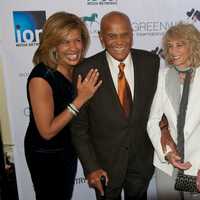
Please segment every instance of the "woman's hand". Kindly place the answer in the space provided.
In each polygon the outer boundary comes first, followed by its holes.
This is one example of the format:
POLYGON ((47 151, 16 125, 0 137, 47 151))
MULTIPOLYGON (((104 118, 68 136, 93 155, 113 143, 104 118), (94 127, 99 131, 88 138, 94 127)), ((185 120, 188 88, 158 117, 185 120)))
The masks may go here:
POLYGON ((99 77, 99 73, 97 69, 91 69, 83 80, 81 75, 78 76, 77 85, 77 97, 74 101, 73 104, 75 104, 78 109, 92 97, 95 93, 102 83, 102 80, 98 80, 99 77))
POLYGON ((178 152, 174 152, 172 151, 170 152, 165 156, 167 161, 171 164, 176 168, 183 170, 186 170, 192 167, 191 163, 189 162, 181 162, 181 157, 176 153, 178 152))

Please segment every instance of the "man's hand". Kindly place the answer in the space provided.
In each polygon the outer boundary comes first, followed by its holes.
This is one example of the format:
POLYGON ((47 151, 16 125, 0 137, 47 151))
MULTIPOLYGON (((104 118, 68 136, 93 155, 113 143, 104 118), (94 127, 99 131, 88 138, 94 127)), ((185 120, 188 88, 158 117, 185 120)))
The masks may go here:
POLYGON ((176 168, 183 170, 186 170, 192 167, 191 163, 189 162, 181 162, 181 157, 175 152, 171 152, 167 153, 166 157, 165 155, 166 160, 176 168))
POLYGON ((105 176, 106 178, 106 184, 107 186, 109 179, 108 181, 108 176, 106 172, 102 169, 101 169, 94 171, 89 174, 88 174, 87 178, 89 186, 92 187, 96 188, 100 193, 103 197, 104 193, 103 187, 100 180, 101 175, 102 176, 105 176))
POLYGON ((164 153, 168 152, 167 151, 167 146, 169 146, 170 150, 174 152, 177 152, 176 145, 171 136, 170 133, 168 125, 168 123, 167 119, 165 115, 163 115, 161 120, 159 124, 161 131, 161 144, 163 152, 164 153))

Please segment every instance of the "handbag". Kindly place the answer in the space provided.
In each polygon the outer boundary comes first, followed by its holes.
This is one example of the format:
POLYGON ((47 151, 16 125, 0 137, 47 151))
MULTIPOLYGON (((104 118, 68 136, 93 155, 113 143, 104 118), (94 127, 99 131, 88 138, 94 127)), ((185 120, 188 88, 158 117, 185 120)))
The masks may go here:
POLYGON ((198 188, 197 190, 196 182, 197 176, 187 175, 183 173, 179 173, 181 172, 179 171, 176 178, 175 183, 175 187, 174 185, 175 190, 187 192, 192 192, 199 193, 198 188))

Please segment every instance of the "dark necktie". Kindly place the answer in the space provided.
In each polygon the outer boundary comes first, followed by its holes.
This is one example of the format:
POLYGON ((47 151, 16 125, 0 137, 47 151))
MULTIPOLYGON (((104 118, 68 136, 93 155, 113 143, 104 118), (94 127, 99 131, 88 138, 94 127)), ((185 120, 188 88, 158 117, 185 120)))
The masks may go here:
POLYGON ((183 89, 182 96, 180 104, 178 117, 177 122, 177 129, 178 133, 177 142, 177 148, 179 152, 181 157, 181 161, 184 162, 184 131, 185 119, 187 108, 189 92, 192 69, 186 72, 185 73, 185 77, 183 89))
POLYGON ((118 82, 118 94, 121 105, 124 111, 125 116, 128 117, 130 113, 132 105, 132 98, 130 88, 127 81, 125 77, 124 71, 125 65, 124 63, 120 63, 118 67, 119 67, 118 82))

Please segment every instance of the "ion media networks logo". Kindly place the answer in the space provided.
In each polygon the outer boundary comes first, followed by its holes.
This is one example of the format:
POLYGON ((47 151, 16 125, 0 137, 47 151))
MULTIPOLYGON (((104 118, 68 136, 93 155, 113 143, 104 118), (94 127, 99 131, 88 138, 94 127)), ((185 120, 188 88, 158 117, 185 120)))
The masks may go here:
POLYGON ((39 43, 39 37, 42 32, 42 29, 44 24, 46 20, 46 15, 45 11, 13 11, 13 19, 15 35, 16 46, 20 47, 29 46, 37 46, 39 43))
POLYGON ((118 0, 87 0, 87 4, 90 5, 117 5, 118 0))
POLYGON ((82 19, 85 23, 88 28, 89 31, 92 36, 96 36, 98 35, 99 27, 98 14, 96 13, 92 13, 92 14, 85 16, 82 17, 82 19))

